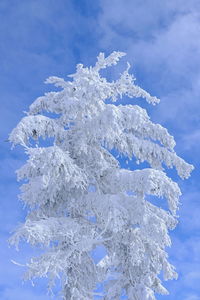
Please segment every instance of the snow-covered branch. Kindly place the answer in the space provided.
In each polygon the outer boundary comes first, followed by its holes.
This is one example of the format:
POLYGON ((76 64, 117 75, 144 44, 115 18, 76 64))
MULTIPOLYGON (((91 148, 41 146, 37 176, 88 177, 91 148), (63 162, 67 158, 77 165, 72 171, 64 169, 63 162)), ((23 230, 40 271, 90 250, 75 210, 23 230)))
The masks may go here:
POLYGON ((165 247, 170 246, 171 242, 168 231, 174 229, 177 223, 176 212, 179 206, 180 188, 166 175, 164 167, 175 167, 180 178, 188 178, 193 168, 175 153, 175 140, 164 127, 151 121, 147 111, 136 105, 116 105, 115 101, 125 96, 132 98, 144 98, 150 104, 156 104, 160 101, 135 84, 135 79, 129 72, 130 64, 116 81, 109 81, 101 75, 101 70, 116 64, 126 54, 122 52, 114 52, 106 58, 103 52, 99 54, 96 65, 88 68, 78 63, 75 74, 69 75, 69 80, 51 76, 45 82, 53 84, 62 90, 47 93, 43 96, 36 99, 31 105, 28 113, 12 131, 9 138, 13 145, 19 144, 23 146, 28 157, 27 162, 17 172, 18 180, 23 180, 20 197, 29 210, 24 224, 20 225, 10 239, 10 243, 17 246, 20 240, 24 240, 32 245, 41 247, 44 253, 28 262, 26 278, 32 280, 36 277, 49 276, 49 290, 53 286, 55 278, 60 278, 62 285, 62 295, 64 300, 92 300, 98 283, 104 284, 103 292, 98 296, 105 300, 119 299, 123 289, 130 300, 155 300, 155 293, 168 294, 167 290, 162 285, 160 276, 162 272, 164 280, 178 278, 174 268, 169 262, 165 247), (91 253, 99 244, 105 248, 107 255, 96 265, 91 253), (115 152, 129 159, 129 170, 120 168, 120 159, 111 153, 115 152), (152 203, 150 195, 168 202, 168 208, 164 209, 152 203), (134 160, 138 163, 146 161, 150 168, 135 170, 134 160), (51 142, 49 147, 49 137, 51 142))

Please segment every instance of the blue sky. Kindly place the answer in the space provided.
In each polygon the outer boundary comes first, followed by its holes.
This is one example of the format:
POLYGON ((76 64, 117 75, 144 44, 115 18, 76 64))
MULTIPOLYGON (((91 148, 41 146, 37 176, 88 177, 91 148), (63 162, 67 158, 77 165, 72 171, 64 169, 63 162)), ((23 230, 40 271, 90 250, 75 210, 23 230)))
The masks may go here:
MULTIPOLYGON (((181 199, 182 204, 179 212, 180 222, 176 230, 171 234, 173 245, 169 250, 170 260, 176 267, 179 274, 179 280, 165 283, 170 292, 169 296, 158 297, 158 299, 195 300, 200 300, 200 209, 199 198, 200 194, 199 179, 200 105, 199 101, 200 85, 200 0, 162 0, 114 0, 110 1, 106 0, 0 0, 0 67, 1 107, 0 130, 1 143, 0 150, 1 167, 0 172, 0 191, 1 195, 0 210, 0 239, 1 243, 0 252, 1 261, 0 276, 0 299, 7 300, 21 300, 25 299, 34 300, 46 300, 51 298, 46 296, 45 281, 38 281, 36 286, 32 287, 31 283, 20 283, 23 269, 11 263, 11 258, 24 264, 36 251, 24 245, 18 253, 13 249, 8 247, 6 242, 11 232, 19 222, 23 220, 25 213, 17 197, 19 185, 16 180, 14 171, 24 162, 25 157, 22 151, 17 148, 11 151, 9 143, 5 142, 9 133, 16 125, 35 98, 51 88, 42 83, 50 75, 66 77, 67 74, 74 72, 75 64, 81 62, 87 65, 93 64, 98 53, 102 51, 108 54, 114 50, 127 52, 127 59, 131 64, 139 85, 154 95, 161 98, 161 103, 155 107, 146 106, 153 120, 167 127, 174 136, 177 142, 176 150, 178 154, 194 165, 195 169, 190 179, 182 182, 174 173, 173 178, 178 181, 182 189, 183 195, 181 199)), ((112 69, 114 77, 118 69, 112 69)))

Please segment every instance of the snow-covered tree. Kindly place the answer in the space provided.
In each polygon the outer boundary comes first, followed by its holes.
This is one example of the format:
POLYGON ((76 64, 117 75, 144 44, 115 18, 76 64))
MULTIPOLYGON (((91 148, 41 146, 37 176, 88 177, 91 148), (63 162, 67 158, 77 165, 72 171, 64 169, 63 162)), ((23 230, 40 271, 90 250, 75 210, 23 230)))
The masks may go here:
POLYGON ((76 73, 70 76, 69 82, 57 77, 51 77, 45 82, 53 84, 60 89, 56 91, 47 93, 33 102, 28 113, 19 123, 10 135, 10 140, 14 145, 21 144, 28 156, 26 164, 17 171, 18 179, 23 181, 20 198, 28 208, 28 214, 24 223, 18 227, 9 243, 17 245, 21 239, 33 245, 42 247, 43 253, 38 257, 34 257, 27 265, 26 278, 32 280, 36 277, 49 277, 49 290, 57 277, 61 279, 63 299, 84 300, 93 299, 97 284, 103 283, 102 298, 106 300, 119 299, 124 289, 129 300, 154 300, 154 293, 167 294, 167 290, 162 286, 160 277, 166 280, 178 277, 173 266, 169 263, 165 248, 171 244, 168 232, 178 224, 176 212, 179 204, 180 188, 165 174, 164 166, 170 168, 175 167, 181 178, 188 178, 193 167, 178 156, 174 152, 175 140, 164 127, 151 121, 145 109, 137 105, 117 105, 116 101, 123 96, 143 98, 149 103, 155 105, 160 101, 133 83, 135 79, 129 72, 129 65, 116 81, 109 81, 100 74, 101 70, 116 63, 125 53, 114 52, 105 58, 103 52, 98 55, 96 66, 87 68, 78 63, 76 73), (96 264, 91 253, 100 244, 106 249, 106 256, 96 264), (153 204, 149 195, 166 198, 168 209, 161 208, 153 204), (129 169, 120 168, 120 161, 114 153, 124 156, 130 161, 129 169), (149 168, 134 170, 134 159, 137 163, 144 162, 149 163, 149 168))

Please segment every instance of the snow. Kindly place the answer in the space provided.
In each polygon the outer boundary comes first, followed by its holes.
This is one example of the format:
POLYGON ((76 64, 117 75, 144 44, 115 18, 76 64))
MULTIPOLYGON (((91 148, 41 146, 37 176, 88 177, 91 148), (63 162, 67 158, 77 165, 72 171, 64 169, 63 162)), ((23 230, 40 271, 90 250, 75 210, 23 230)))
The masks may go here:
POLYGON ((103 53, 98 56, 96 66, 87 68, 79 63, 75 74, 70 75, 69 81, 56 77, 50 77, 46 82, 61 88, 61 91, 47 93, 33 102, 27 116, 22 119, 10 135, 10 140, 14 145, 21 144, 28 156, 27 162, 17 173, 19 180, 25 180, 21 188, 20 198, 30 209, 24 224, 20 225, 9 241, 17 246, 20 240, 24 239, 29 243, 43 248, 43 254, 27 263, 28 270, 24 278, 31 279, 48 276, 50 281, 50 290, 56 277, 62 281, 62 294, 65 300, 70 299, 88 300, 93 298, 96 285, 105 282, 103 299, 108 300, 119 298, 124 289, 129 299, 155 300, 155 293, 168 294, 158 277, 162 270, 165 281, 177 277, 174 267, 168 262, 165 247, 171 244, 168 230, 172 230, 177 224, 176 212, 179 204, 180 188, 165 173, 163 165, 170 168, 175 167, 181 178, 188 178, 193 168, 174 152, 175 141, 165 128, 152 122, 146 111, 137 105, 116 106, 114 101, 123 96, 144 98, 149 103, 155 105, 160 101, 136 85, 135 78, 129 74, 129 66, 116 81, 110 82, 100 76, 99 70, 116 64, 125 53, 115 52, 105 58, 103 53), (114 149, 129 158, 135 157, 139 162, 147 161, 150 167, 142 170, 129 170, 120 168, 118 160, 110 152, 114 149), (168 202, 168 210, 161 209, 146 199, 147 194, 163 198, 168 202), (107 255, 97 264, 91 255, 92 251, 99 246, 105 247, 107 255), (39 139, 53 138, 52 146, 40 147, 39 139), (55 118, 45 117, 44 112, 56 114, 55 118), (106 104, 106 99, 112 99, 112 104, 106 104))

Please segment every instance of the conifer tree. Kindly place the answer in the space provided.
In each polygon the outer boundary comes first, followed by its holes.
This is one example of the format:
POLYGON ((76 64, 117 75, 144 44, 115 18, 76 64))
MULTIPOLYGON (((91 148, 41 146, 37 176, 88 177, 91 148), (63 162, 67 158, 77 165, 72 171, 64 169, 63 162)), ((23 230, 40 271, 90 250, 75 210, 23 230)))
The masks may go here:
POLYGON ((167 290, 162 286, 161 279, 167 280, 178 277, 173 267, 168 261, 168 256, 165 248, 171 244, 168 230, 174 229, 177 223, 176 213, 181 193, 178 185, 167 176, 164 168, 175 168, 181 178, 188 178, 193 168, 174 152, 175 140, 164 127, 151 121, 146 110, 137 105, 117 105, 116 101, 124 96, 132 98, 144 98, 150 104, 156 104, 160 101, 135 84, 135 78, 129 74, 129 66, 116 81, 109 81, 100 74, 101 70, 117 63, 124 53, 115 52, 105 58, 103 52, 98 55, 96 66, 87 68, 78 63, 76 72, 68 81, 57 77, 47 78, 46 83, 54 84, 60 90, 47 93, 33 102, 27 114, 10 134, 10 140, 14 145, 19 144, 23 146, 28 158, 27 162, 17 172, 18 179, 23 181, 20 197, 28 208, 28 212, 25 222, 17 228, 10 240, 11 244, 17 245, 21 239, 33 245, 42 247, 43 252, 40 256, 32 258, 27 264, 27 272, 24 278, 32 280, 36 277, 49 277, 49 290, 58 276, 62 283, 62 295, 64 300, 88 300, 94 298, 97 283, 103 283, 102 300, 119 299, 123 289, 129 300, 155 300, 155 293, 167 294, 167 290), (106 249, 106 255, 99 263, 95 263, 91 251, 100 245, 106 249), (149 195, 164 198, 168 204, 168 209, 161 208, 149 201, 149 195), (112 151, 130 159, 131 170, 120 167, 120 161, 112 151), (142 169, 134 169, 134 161, 148 163, 149 167, 142 169), (48 144, 43 143, 41 139, 48 140, 48 144))

